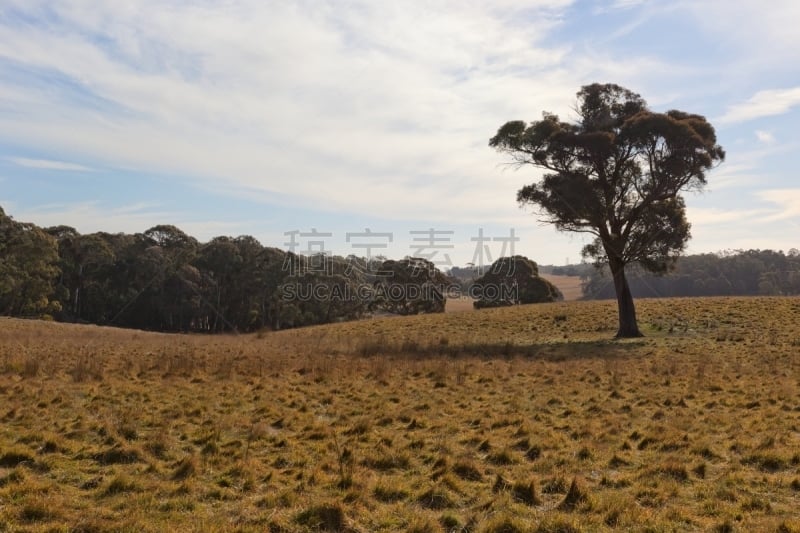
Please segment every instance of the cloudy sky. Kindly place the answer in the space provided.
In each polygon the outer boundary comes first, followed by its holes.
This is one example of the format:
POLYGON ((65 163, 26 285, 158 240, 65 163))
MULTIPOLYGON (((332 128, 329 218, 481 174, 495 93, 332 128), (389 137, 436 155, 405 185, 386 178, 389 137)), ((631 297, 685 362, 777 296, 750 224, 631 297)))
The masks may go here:
POLYGON ((569 119, 581 84, 612 81, 640 93, 654 110, 679 109, 708 116, 729 156, 710 176, 706 192, 687 196, 693 236, 690 253, 742 248, 800 249, 800 138, 796 132, 800 119, 800 2, 736 0, 637 1, 633 0, 407 0, 402 2, 298 0, 119 0, 0 0, 0 205, 16 219, 44 225, 67 224, 81 231, 140 232, 159 223, 174 224, 203 241, 217 235, 253 235, 266 245, 286 248, 292 233, 301 250, 320 247, 342 253, 403 255, 436 251, 439 265, 485 262, 500 255, 512 232, 519 238, 514 250, 543 264, 579 261, 581 237, 556 232, 515 203, 516 190, 539 175, 533 168, 510 169, 505 158, 488 147, 488 140, 508 119, 536 120, 545 109, 569 119), (476 255, 480 232, 486 246, 476 255))

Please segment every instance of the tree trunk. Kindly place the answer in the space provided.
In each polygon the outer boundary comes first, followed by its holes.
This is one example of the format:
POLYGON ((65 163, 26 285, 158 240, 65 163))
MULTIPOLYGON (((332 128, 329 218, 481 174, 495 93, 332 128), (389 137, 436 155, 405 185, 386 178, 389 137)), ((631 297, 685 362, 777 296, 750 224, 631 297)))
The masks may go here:
POLYGON ((610 260, 610 266, 613 276, 618 306, 619 322, 619 329, 615 337, 618 338, 634 338, 643 336, 638 327, 634 303, 632 295, 624 271, 625 264, 610 260))

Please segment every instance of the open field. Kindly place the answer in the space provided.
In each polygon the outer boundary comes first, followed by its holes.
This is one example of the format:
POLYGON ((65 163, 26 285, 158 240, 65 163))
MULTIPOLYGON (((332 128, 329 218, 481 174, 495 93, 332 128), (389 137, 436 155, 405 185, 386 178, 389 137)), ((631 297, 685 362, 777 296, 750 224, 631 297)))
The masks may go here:
POLYGON ((470 311, 474 311, 474 299, 468 297, 456 298, 458 299, 451 298, 447 299, 446 302, 445 312, 449 313, 470 311))
POLYGON ((582 296, 581 278, 578 276, 565 276, 546 274, 540 274, 542 278, 543 278, 555 285, 562 293, 565 301, 572 301, 579 300, 582 296))
POLYGON ((423 316, 386 318, 246 336, 181 336, 0 318, 0 531, 484 531, 488 532, 663 531, 800 531, 800 299, 794 298, 640 300, 638 310, 646 338, 612 342, 616 319, 614 302, 571 302, 423 316))

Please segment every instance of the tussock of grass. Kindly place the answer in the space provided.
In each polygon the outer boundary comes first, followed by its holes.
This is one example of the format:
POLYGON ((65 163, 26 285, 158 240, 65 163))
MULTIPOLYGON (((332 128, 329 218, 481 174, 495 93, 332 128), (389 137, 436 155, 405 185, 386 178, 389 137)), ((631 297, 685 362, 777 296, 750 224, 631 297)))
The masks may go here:
POLYGON ((544 481, 542 485, 542 492, 546 494, 553 494, 566 493, 569 486, 564 478, 560 476, 550 478, 544 481))
POLYGON ((589 503, 589 497, 588 492, 583 482, 576 477, 572 481, 566 495, 563 500, 559 503, 558 508, 563 511, 573 511, 579 506, 589 503))
POLYGON ((515 463, 516 459, 511 451, 507 449, 503 449, 490 453, 486 458, 489 463, 496 465, 510 465, 515 463))
POLYGON ((26 500, 21 506, 19 517, 22 522, 32 523, 52 521, 57 515, 55 511, 43 497, 34 497, 26 500))
POLYGON ((191 454, 182 459, 176 466, 172 474, 172 479, 177 480, 184 480, 197 474, 199 467, 199 461, 197 455, 191 454))
POLYGON ((437 533, 441 531, 441 527, 433 518, 426 516, 416 516, 407 527, 407 531, 410 533, 437 533))
POLYGON ((698 478, 703 479, 706 477, 707 467, 706 463, 700 463, 693 468, 692 471, 698 478))
POLYGON ((13 468, 19 465, 25 465, 23 464, 32 465, 36 459, 33 454, 26 450, 17 448, 2 452, 4 453, 0 454, 0 467, 9 468, 13 468))
POLYGON ((534 461, 540 458, 542 454, 542 449, 538 446, 534 445, 529 448, 525 453, 525 457, 530 461, 534 461))
POLYGON ((743 464, 756 467, 761 470, 767 472, 776 472, 787 468, 790 464, 784 458, 772 453, 757 453, 745 457, 742 461, 743 464))
POLYGON ((630 465, 630 462, 620 457, 615 453, 609 461, 608 466, 613 469, 616 469, 630 465))
POLYGON ((427 509, 438 510, 456 507, 457 503, 448 490, 442 486, 434 486, 421 493, 417 498, 419 505, 427 509))
POLYGON ((396 469, 404 469, 408 468, 411 461, 410 457, 407 453, 403 452, 392 453, 385 450, 384 452, 366 457, 362 462, 363 465, 374 470, 380 471, 384 471, 396 469))
POLYGON ((582 529, 573 522, 565 518, 559 518, 546 518, 541 522, 539 524, 534 531, 534 533, 582 533, 582 529))
POLYGON ((518 481, 513 484, 511 488, 511 493, 515 500, 530 506, 535 506, 540 505, 543 503, 536 489, 536 485, 534 481, 524 482, 520 482, 518 481))
POLYGON ((296 516, 295 522, 312 530, 337 532, 344 531, 346 522, 344 508, 339 504, 325 504, 313 506, 303 511, 296 516))
POLYGON ((689 473, 684 465, 674 462, 665 462, 654 468, 653 472, 660 475, 674 480, 680 482, 685 482, 689 480, 689 473))
POLYGON ((92 455, 92 458, 99 463, 103 465, 122 464, 128 464, 142 461, 142 453, 137 449, 129 446, 125 446, 117 444, 107 449, 92 455))
POLYGON ((112 479, 103 491, 103 495, 108 496, 125 493, 140 491, 142 489, 135 479, 125 474, 119 474, 112 479))
POLYGON ((519 520, 513 517, 507 516, 496 516, 487 522, 480 531, 483 533, 527 533, 530 529, 519 520))
POLYGON ((402 488, 389 486, 382 483, 376 486, 373 490, 373 494, 376 500, 385 503, 392 503, 405 500, 409 497, 409 492, 402 488))
POLYGON ((482 481, 484 477, 477 465, 472 461, 462 459, 454 463, 452 467, 453 473, 463 480, 477 482, 482 481))

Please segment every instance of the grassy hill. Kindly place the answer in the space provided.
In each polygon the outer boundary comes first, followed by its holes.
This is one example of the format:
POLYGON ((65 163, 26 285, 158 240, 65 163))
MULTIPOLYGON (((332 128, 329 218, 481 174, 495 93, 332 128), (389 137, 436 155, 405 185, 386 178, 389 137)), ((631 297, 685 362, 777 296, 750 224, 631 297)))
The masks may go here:
POLYGON ((639 301, 639 315, 646 338, 612 342, 617 313, 613 302, 569 302, 435 315, 387 318, 244 336, 167 335, 99 327, 0 319, 0 525, 0 531, 543 531, 800 531, 800 298, 720 298, 639 301))

